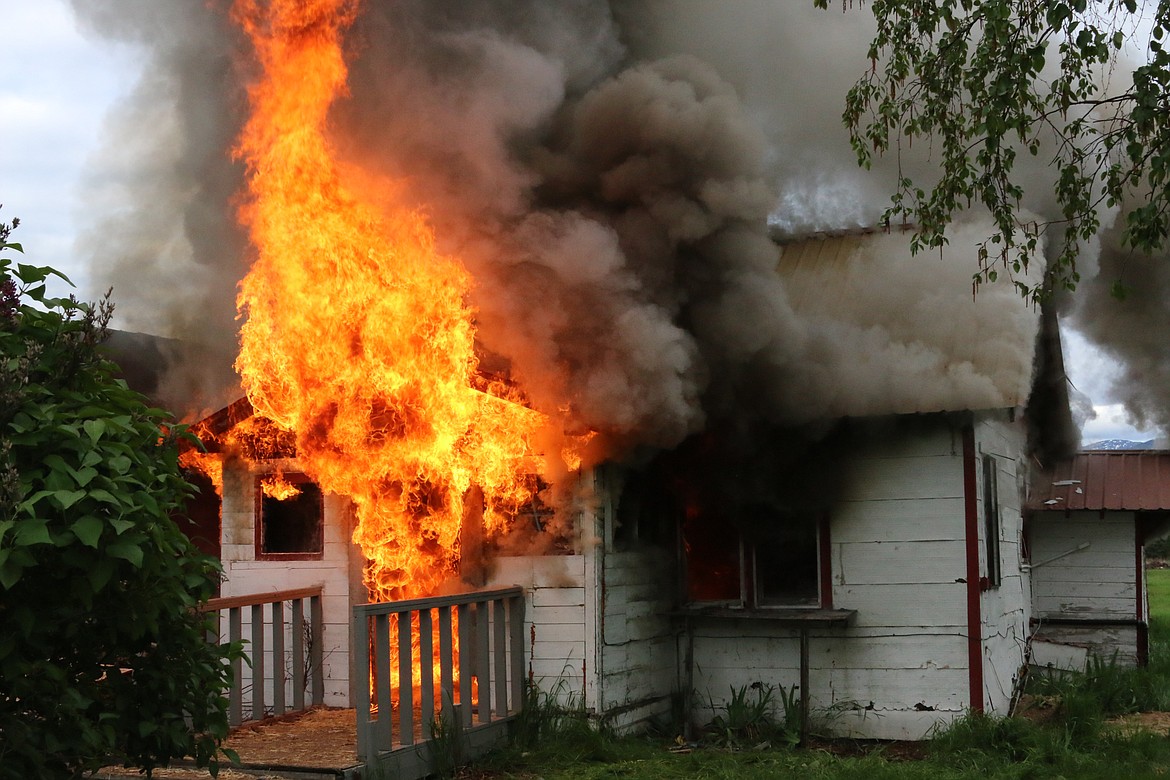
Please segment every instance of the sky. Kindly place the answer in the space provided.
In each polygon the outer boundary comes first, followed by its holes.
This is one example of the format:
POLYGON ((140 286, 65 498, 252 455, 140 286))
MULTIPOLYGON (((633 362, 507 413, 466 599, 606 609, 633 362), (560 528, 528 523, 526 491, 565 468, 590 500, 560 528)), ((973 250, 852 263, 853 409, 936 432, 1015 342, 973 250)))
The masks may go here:
MULTIPOLYGON (((131 92, 139 76, 141 57, 136 49, 82 34, 64 0, 0 0, 0 16, 5 34, 0 51, 0 205, 0 219, 7 221, 19 216, 22 224, 13 238, 25 246, 27 262, 59 268, 75 283, 77 296, 91 300, 105 292, 95 288, 82 258, 90 255, 90 248, 79 246, 80 227, 85 224, 82 196, 93 187, 108 111, 131 92)), ((1130 427, 1123 408, 1110 397, 1110 376, 1115 370, 1108 359, 1075 332, 1065 332, 1066 360, 1072 384, 1092 400, 1097 417, 1085 424, 1083 440, 1089 442, 1110 438, 1151 439, 1156 434, 1130 427)))

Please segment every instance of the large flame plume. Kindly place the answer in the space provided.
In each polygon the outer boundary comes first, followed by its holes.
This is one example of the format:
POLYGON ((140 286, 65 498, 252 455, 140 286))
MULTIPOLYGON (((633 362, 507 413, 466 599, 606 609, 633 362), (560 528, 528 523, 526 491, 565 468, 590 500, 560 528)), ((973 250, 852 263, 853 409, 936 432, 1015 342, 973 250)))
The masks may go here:
POLYGON ((482 489, 486 530, 499 530, 518 507, 531 499, 534 443, 544 417, 512 399, 501 382, 487 387, 477 373, 472 309, 466 304, 472 280, 459 260, 439 254, 426 220, 416 211, 394 207, 394 187, 374 184, 336 160, 327 125, 329 107, 344 90, 346 72, 340 40, 358 5, 349 0, 238 1, 232 12, 253 43, 262 74, 250 89, 251 111, 236 152, 247 164, 249 198, 240 210, 257 254, 236 301, 244 322, 237 368, 248 397, 259 414, 295 434, 297 455, 305 470, 326 490, 352 498, 359 519, 354 537, 368 560, 366 583, 374 601, 431 593, 455 570, 464 495, 474 485, 482 489))

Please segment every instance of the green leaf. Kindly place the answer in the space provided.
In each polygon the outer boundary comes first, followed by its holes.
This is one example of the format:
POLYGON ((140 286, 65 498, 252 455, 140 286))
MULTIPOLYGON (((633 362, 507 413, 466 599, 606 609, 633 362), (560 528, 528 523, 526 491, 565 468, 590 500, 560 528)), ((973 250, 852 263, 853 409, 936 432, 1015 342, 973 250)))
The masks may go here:
POLYGON ((136 525, 135 521, 115 518, 110 520, 110 524, 115 530, 116 535, 120 535, 132 528, 136 525))
POLYGON ((38 519, 19 520, 16 524, 14 538, 15 544, 21 546, 28 546, 40 544, 52 544, 52 539, 49 532, 46 521, 38 519))
POLYGON ((92 589, 96 593, 102 590, 111 578, 115 567, 113 562, 108 558, 101 558, 94 567, 87 572, 87 576, 92 589))
POLYGON ((128 561, 136 568, 141 567, 143 560, 143 550, 139 545, 128 542, 118 542, 107 547, 106 551, 109 556, 122 559, 128 561))
POLYGON ((0 586, 6 589, 11 589, 20 579, 24 568, 14 564, 10 561, 6 561, 3 565, 0 565, 0 586))
POLYGON ((103 525, 99 519, 91 515, 89 515, 80 519, 73 524, 71 528, 81 542, 87 546, 96 549, 103 529, 103 525))
POLYGON ((87 495, 86 491, 82 490, 55 490, 52 497, 63 510, 67 510, 87 495))
POLYGON ((95 420, 87 420, 83 422, 83 427, 91 442, 96 443, 101 437, 105 431, 105 422, 99 418, 95 420))

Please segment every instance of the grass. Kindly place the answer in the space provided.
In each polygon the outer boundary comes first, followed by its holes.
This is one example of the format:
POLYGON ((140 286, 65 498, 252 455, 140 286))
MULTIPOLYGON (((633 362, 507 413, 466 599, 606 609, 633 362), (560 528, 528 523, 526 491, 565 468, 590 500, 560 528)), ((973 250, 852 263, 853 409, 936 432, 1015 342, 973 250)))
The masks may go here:
POLYGON ((1103 723, 1110 715, 1153 710, 1170 711, 1170 570, 1151 570, 1148 578, 1151 613, 1151 663, 1146 669, 1126 669, 1105 661, 1094 661, 1086 674, 1031 682, 1033 691, 1060 701, 1055 718, 1042 725, 1023 719, 968 715, 920 746, 821 742, 819 747, 792 749, 782 738, 763 743, 764 749, 743 748, 759 735, 783 733, 783 721, 769 725, 764 713, 773 711, 772 691, 732 691, 735 704, 712 722, 726 733, 683 751, 670 739, 618 738, 589 726, 580 708, 557 708, 556 697, 529 691, 533 715, 522 730, 524 738, 459 772, 458 777, 489 780, 583 780, 699 778, 741 780, 781 778, 893 780, 925 780, 1123 777, 1127 780, 1170 777, 1170 738, 1142 732, 1124 733, 1103 723), (728 731, 743 738, 728 739, 728 731))
POLYGON ((1147 571, 1148 591, 1151 620, 1170 624, 1170 569, 1152 569, 1147 571))

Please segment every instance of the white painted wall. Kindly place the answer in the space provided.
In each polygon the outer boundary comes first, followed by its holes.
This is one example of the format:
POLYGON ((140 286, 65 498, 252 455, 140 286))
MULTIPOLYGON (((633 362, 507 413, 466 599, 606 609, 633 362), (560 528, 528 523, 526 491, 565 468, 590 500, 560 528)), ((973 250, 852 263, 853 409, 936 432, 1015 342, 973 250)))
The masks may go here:
POLYGON ((1113 626, 1059 626, 1045 622, 1054 618, 1111 621, 1133 621, 1139 616, 1135 518, 1132 512, 1036 512, 1030 529, 1034 615, 1038 622, 1036 636, 1047 641, 1068 643, 1087 648, 1101 658, 1108 659, 1117 651, 1120 662, 1133 663, 1137 660, 1137 627, 1113 626))
MULTIPOLYGON (((838 499, 830 518, 833 606, 858 611, 851 626, 814 631, 810 646, 812 707, 830 730, 841 735, 889 739, 917 739, 964 713, 970 705, 969 690, 963 441, 961 423, 939 416, 891 419, 889 426, 871 426, 852 443, 838 499)), ((1003 586, 982 596, 986 702, 990 710, 1005 713, 1015 677, 1023 662, 1027 622, 1026 587, 1019 566, 1020 517, 1016 463, 1023 446, 1023 426, 991 414, 976 417, 976 446, 1001 456, 1000 499, 1003 516, 1003 586)), ((789 688, 798 682, 798 633, 776 629, 765 621, 703 619, 695 628, 696 721, 709 718, 726 702, 731 689, 757 682, 789 688)))
POLYGON ((586 588, 586 555, 550 555, 546 556, 502 556, 494 559, 486 589, 521 585, 525 590, 525 635, 528 645, 525 649, 530 677, 543 694, 555 694, 561 705, 573 707, 581 705, 585 697, 589 679, 595 674, 593 660, 595 649, 587 637, 587 602, 591 597, 586 588))
MULTIPOLYGON (((224 470, 221 554, 225 578, 221 591, 222 596, 248 595, 321 585, 324 624, 322 641, 325 705, 351 707, 349 660, 351 621, 351 577, 360 577, 360 568, 352 570, 353 546, 351 540, 354 519, 348 501, 332 494, 324 496, 324 553, 321 560, 303 561, 260 561, 255 556, 255 477, 279 468, 286 473, 300 471, 295 461, 285 460, 250 464, 235 459, 224 470)), ((271 702, 272 677, 269 669, 266 701, 271 702)), ((245 627, 245 638, 250 640, 250 627, 245 627)), ((286 642, 286 648, 291 648, 291 636, 286 642)), ((222 629, 226 640, 226 622, 222 629)))

